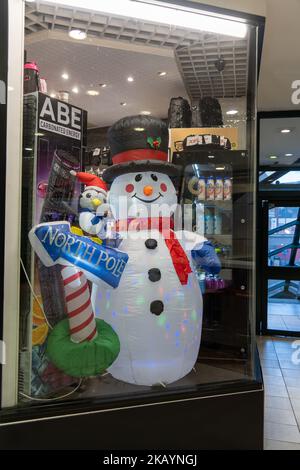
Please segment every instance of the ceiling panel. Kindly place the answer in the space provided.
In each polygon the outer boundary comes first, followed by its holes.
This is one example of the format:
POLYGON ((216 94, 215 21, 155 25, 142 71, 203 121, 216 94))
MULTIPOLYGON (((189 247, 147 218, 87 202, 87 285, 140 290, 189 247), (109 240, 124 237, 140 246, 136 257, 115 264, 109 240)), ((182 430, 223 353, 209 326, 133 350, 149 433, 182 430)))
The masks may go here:
MULTIPOLYGON (((79 28, 87 32, 89 41, 98 38, 116 41, 120 44, 143 45, 147 47, 156 47, 162 51, 167 50, 174 52, 179 70, 187 92, 192 102, 204 96, 226 97, 230 98, 245 96, 247 85, 248 41, 221 35, 195 31, 189 29, 155 24, 126 18, 111 16, 54 5, 47 5, 40 1, 26 5, 25 34, 32 44, 34 36, 42 31, 63 32, 67 33, 73 28, 79 28), (215 61, 221 57, 225 60, 225 69, 220 73, 215 66, 215 61)), ((154 69, 157 64, 153 64, 154 69)))
POLYGON ((33 60, 37 62, 42 76, 46 77, 49 93, 65 90, 70 92, 70 102, 88 111, 89 127, 110 125, 123 116, 137 114, 143 110, 148 110, 157 117, 166 118, 169 104, 170 96, 187 96, 174 57, 164 57, 152 55, 150 61, 148 56, 140 52, 121 50, 51 39, 52 40, 43 40, 26 46, 27 60, 33 60), (88 96, 86 93, 88 89, 95 89, 99 92, 99 96, 88 96), (167 77, 159 77, 156 73, 162 70, 167 72, 167 77), (69 74, 69 80, 64 80, 61 76, 65 71, 69 74), (133 76, 135 81, 131 84, 126 80, 129 75, 133 76), (79 93, 75 94, 71 91, 74 86, 79 87, 79 93), (102 89, 99 85, 106 82, 107 87, 102 89), (126 106, 121 106, 120 102, 127 102, 126 106))

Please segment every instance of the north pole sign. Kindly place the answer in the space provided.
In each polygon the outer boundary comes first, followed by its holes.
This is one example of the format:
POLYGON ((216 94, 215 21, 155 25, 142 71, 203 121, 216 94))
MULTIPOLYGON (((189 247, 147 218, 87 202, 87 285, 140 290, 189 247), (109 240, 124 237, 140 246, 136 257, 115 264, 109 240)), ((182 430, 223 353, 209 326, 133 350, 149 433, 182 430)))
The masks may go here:
POLYGON ((85 272, 88 279, 95 283, 104 282, 115 288, 118 286, 129 256, 125 253, 107 246, 96 243, 87 237, 73 234, 70 230, 70 224, 67 222, 51 222, 37 225, 29 232, 29 239, 34 250, 44 265, 48 267, 58 264, 65 266, 73 265, 85 272))

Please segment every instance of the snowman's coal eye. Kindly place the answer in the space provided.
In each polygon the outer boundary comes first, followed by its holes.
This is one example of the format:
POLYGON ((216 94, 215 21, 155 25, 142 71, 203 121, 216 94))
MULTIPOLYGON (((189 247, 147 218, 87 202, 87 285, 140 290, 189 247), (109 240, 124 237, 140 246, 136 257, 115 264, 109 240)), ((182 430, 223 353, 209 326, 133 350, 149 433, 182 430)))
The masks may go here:
POLYGON ((158 178, 155 174, 151 174, 151 178, 155 181, 159 180, 158 179, 158 178))
POLYGON ((142 177, 142 174, 138 174, 135 176, 135 180, 136 182, 141 181, 142 177))

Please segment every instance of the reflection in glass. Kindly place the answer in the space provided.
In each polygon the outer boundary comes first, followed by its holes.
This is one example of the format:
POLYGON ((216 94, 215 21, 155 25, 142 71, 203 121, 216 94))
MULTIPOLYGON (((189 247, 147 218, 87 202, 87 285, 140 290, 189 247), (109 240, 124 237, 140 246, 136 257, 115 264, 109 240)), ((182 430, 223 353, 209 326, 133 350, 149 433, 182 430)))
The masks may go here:
POLYGON ((268 282, 268 321, 267 325, 268 329, 284 331, 300 331, 300 281, 292 280, 274 280, 270 279, 268 282))
POLYGON ((268 266, 299 266, 300 264, 299 238, 300 232, 300 209, 297 207, 274 207, 269 210, 269 220, 268 243, 268 266))

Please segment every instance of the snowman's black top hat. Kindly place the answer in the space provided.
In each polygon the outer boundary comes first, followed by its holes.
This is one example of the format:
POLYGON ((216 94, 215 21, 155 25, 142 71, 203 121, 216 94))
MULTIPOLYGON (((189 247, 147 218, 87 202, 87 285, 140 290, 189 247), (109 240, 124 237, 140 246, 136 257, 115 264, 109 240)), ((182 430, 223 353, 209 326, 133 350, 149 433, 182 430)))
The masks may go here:
POLYGON ((172 177, 178 176, 180 172, 179 168, 172 164, 168 163, 168 130, 167 126, 162 120, 149 116, 138 115, 125 117, 116 122, 108 131, 108 139, 112 155, 113 165, 105 170, 102 177, 107 182, 111 182, 118 176, 126 173, 150 171, 156 171, 167 174, 172 177))

